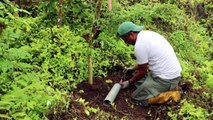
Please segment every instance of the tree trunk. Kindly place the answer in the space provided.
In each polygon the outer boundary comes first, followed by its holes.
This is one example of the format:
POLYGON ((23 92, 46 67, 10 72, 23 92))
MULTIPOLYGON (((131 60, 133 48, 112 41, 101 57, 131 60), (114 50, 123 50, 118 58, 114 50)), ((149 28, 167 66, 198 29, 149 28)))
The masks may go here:
POLYGON ((96 8, 95 15, 93 22, 92 29, 89 39, 89 52, 90 52, 88 57, 88 61, 89 77, 89 84, 93 84, 93 65, 92 60, 93 60, 92 56, 93 44, 93 40, 97 38, 100 32, 98 28, 99 28, 97 24, 97 21, 100 15, 102 4, 102 0, 98 0, 96 4, 96 8))
POLYGON ((108 0, 108 3, 109 11, 113 10, 112 9, 112 0, 108 0))
POLYGON ((59 0, 58 3, 58 10, 59 8, 58 15, 58 19, 57 26, 59 29, 62 24, 62 20, 63 10, 62 12, 63 6, 63 0, 59 0))

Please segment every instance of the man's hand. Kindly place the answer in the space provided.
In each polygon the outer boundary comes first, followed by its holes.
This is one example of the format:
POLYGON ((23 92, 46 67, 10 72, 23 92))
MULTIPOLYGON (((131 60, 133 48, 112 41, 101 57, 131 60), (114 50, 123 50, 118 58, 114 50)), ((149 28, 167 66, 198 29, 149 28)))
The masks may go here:
POLYGON ((130 81, 126 81, 120 80, 120 82, 119 82, 122 87, 122 89, 124 89, 128 87, 130 83, 128 82, 130 81))

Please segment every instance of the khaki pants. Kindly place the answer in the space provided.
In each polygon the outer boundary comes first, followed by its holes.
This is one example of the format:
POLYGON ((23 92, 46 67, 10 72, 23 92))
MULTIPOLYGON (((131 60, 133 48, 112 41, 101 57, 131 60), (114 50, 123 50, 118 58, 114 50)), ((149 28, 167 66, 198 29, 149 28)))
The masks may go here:
POLYGON ((135 84, 137 88, 132 94, 132 96, 131 96, 133 100, 138 100, 136 101, 145 100, 149 100, 147 99, 152 98, 156 96, 160 95, 160 93, 174 89, 175 89, 176 86, 178 86, 178 84, 180 81, 180 77, 173 79, 168 79, 170 80, 166 79, 167 80, 163 79, 162 79, 158 77, 152 77, 151 73, 147 73, 149 74, 147 76, 143 78, 135 84))

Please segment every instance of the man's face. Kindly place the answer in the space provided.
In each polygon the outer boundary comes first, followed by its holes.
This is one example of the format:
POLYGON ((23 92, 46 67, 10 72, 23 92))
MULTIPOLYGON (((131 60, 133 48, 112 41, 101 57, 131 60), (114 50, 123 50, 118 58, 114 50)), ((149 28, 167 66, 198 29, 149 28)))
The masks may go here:
POLYGON ((136 40, 135 36, 133 32, 132 32, 128 33, 128 34, 121 37, 124 41, 125 43, 129 44, 134 45, 136 40))

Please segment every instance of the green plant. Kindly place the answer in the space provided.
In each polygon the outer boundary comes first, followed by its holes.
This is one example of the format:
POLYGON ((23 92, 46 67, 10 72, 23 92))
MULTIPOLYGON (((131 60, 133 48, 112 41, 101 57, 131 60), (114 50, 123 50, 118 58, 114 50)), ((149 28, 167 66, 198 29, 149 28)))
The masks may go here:
POLYGON ((31 64, 27 63, 32 57, 30 54, 22 49, 13 48, 9 48, 9 46, 3 43, 0 43, 1 47, 0 54, 1 57, 0 62, 0 80, 1 78, 0 97, 1 101, 0 102, 0 117, 2 118, 13 119, 38 119, 43 118, 44 120, 45 116, 44 113, 48 111, 50 107, 54 107, 57 103, 59 101, 62 99, 60 95, 62 93, 59 91, 57 91, 52 88, 48 86, 47 86, 45 81, 42 82, 39 78, 36 73, 32 71, 33 66, 31 64))
POLYGON ((184 117, 183 118, 183 119, 188 120, 195 120, 193 119, 205 120, 207 118, 208 114, 206 110, 200 107, 197 107, 191 103, 190 103, 186 101, 182 101, 183 104, 179 112, 179 115, 184 117))
POLYGON ((61 95, 60 91, 56 91, 50 87, 38 80, 36 80, 36 77, 33 78, 31 74, 27 74, 29 75, 22 76, 29 79, 25 79, 28 80, 30 79, 38 82, 33 82, 29 85, 25 87, 19 88, 12 86, 14 87, 11 91, 6 94, 2 96, 1 95, 0 109, 3 113, 0 114, 0 116, 4 118, 15 119, 45 119, 45 117, 44 113, 48 112, 50 108, 54 106, 62 99, 60 93, 61 95))
POLYGON ((88 104, 89 103, 84 100, 85 99, 80 98, 76 100, 78 102, 82 105, 84 106, 84 111, 87 116, 90 116, 91 113, 96 113, 101 109, 97 108, 94 108, 89 106, 88 104))
MULTIPOLYGON (((140 25, 143 25, 145 29, 156 31, 165 36, 172 45, 182 66, 182 78, 192 81, 195 88, 205 88, 205 85, 212 89, 212 48, 212 31, 212 5, 210 0, 202 1, 187 1, 183 0, 177 1, 173 0, 157 1, 153 2, 148 0, 142 1, 130 1, 126 0, 118 1, 113 1, 113 6, 112 11, 109 11, 107 1, 103 1, 100 19, 96 22, 101 31, 100 37, 92 42, 94 49, 90 51, 88 49, 89 45, 86 36, 93 24, 95 1, 83 0, 65 0, 63 6, 63 15, 61 28, 56 28, 58 8, 58 0, 45 1, 47 0, 36 1, 27 7, 28 11, 19 8, 14 5, 17 1, 12 2, 5 0, 0 3, 0 85, 0 117, 11 119, 46 119, 46 114, 53 110, 53 112, 60 112, 67 109, 69 104, 69 99, 66 99, 72 89, 81 82, 88 79, 88 75, 87 62, 88 52, 91 52, 93 56, 94 76, 107 76, 109 69, 117 65, 128 66, 136 63, 134 56, 134 51, 133 47, 127 46, 123 41, 116 37, 118 25, 124 21, 132 21, 140 25), (200 5, 203 9, 198 11, 200 5)), ((200 108, 201 104, 195 105, 186 101, 180 109, 168 113, 174 119, 182 118, 187 119, 195 118, 203 119, 209 116, 204 109, 200 108), (192 111, 185 111, 190 108, 192 111), (180 114, 173 114, 178 112, 180 114)), ((89 107, 87 103, 85 114, 93 113, 100 115, 98 109, 89 107)), ((206 95, 210 98, 211 94, 207 91, 206 95)), ((197 96, 200 98, 207 100, 201 96, 197 96)))
POLYGON ((197 108, 193 103, 188 102, 184 99, 182 102, 181 100, 182 106, 180 109, 181 110, 178 110, 178 113, 174 113, 177 112, 177 111, 173 112, 173 111, 168 112, 168 114, 171 118, 173 120, 183 119, 184 120, 192 120, 197 119, 202 120, 206 120, 210 114, 208 114, 208 112, 204 109, 198 106, 197 108))

